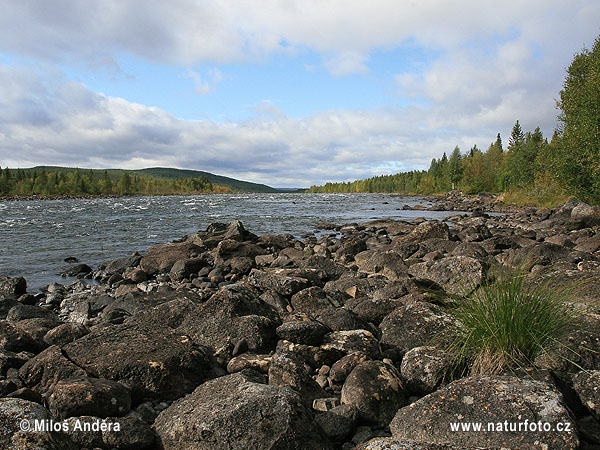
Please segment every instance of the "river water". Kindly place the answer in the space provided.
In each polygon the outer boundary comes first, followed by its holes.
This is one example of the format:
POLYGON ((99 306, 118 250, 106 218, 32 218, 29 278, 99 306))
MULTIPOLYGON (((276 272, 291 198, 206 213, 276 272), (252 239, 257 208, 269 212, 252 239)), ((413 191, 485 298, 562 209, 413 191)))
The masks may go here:
POLYGON ((236 219, 241 220, 246 229, 257 234, 272 233, 290 233, 298 237, 315 230, 315 225, 320 222, 331 222, 341 224, 383 218, 411 220, 417 217, 441 219, 457 212, 421 211, 400 210, 403 205, 429 205, 422 198, 385 194, 306 194, 283 193, 279 194, 213 194, 190 196, 152 196, 117 198, 20 201, 0 201, 0 275, 24 276, 28 283, 28 291, 33 292, 53 281, 66 282, 57 275, 68 266, 64 259, 72 256, 94 268, 101 262, 124 257, 135 251, 144 252, 150 245, 167 242, 206 228, 211 222, 226 222, 236 219))

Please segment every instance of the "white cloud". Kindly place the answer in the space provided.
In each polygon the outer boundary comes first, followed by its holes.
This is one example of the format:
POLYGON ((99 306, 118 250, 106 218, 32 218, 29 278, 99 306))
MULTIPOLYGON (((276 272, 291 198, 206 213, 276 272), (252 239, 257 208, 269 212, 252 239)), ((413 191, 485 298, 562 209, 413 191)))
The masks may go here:
POLYGON ((217 85, 223 80, 223 76, 221 72, 217 69, 211 69, 203 76, 192 70, 188 70, 187 76, 193 80, 194 84, 194 91, 199 95, 203 96, 208 95, 215 91, 217 85))

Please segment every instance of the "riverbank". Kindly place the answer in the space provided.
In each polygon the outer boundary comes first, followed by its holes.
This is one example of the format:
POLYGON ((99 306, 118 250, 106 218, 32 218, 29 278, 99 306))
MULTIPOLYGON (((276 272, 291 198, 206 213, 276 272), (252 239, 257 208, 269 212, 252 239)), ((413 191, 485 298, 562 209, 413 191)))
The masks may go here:
POLYGON ((27 293, 25 282, 15 277, 0 281, 1 309, 0 423, 6 424, 0 443, 44 441, 49 449, 89 448, 368 449, 384 448, 413 449, 533 448, 584 449, 598 444, 597 374, 600 369, 600 298, 595 287, 600 279, 600 210, 572 200, 558 209, 521 208, 509 214, 487 215, 493 200, 444 197, 443 206, 474 212, 447 217, 452 226, 440 221, 383 219, 357 224, 322 224, 322 231, 299 239, 287 234, 255 235, 237 221, 211 224, 204 230, 95 267, 74 265, 69 274, 92 278, 99 284, 90 286, 78 281, 65 286, 54 283, 38 294, 27 293), (451 377, 452 359, 445 344, 455 321, 450 300, 465 287, 483 284, 493 264, 526 261, 530 261, 529 279, 543 279, 550 271, 565 279, 592 279, 571 298, 583 315, 549 354, 539 354, 529 367, 499 375, 451 377), (541 433, 528 430, 514 433, 450 431, 452 423, 523 421, 570 425, 571 432, 555 430, 541 433), (63 429, 32 433, 19 432, 15 417, 66 421, 63 429), (74 424, 105 419, 120 431, 82 432, 74 424))

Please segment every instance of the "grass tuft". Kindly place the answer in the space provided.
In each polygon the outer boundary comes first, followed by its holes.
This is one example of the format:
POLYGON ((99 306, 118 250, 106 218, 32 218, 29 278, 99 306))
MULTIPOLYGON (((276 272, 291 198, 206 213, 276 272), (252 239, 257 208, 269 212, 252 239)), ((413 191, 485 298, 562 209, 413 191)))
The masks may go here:
POLYGON ((492 277, 471 293, 461 296, 457 301, 454 311, 457 321, 454 331, 454 339, 449 348, 457 360, 457 367, 464 367, 473 375, 494 374, 529 365, 536 355, 561 336, 576 317, 577 313, 569 303, 576 288, 574 283, 557 283, 555 279, 548 278, 544 281, 533 281, 527 278, 527 264, 516 267, 502 266, 491 272, 492 277))

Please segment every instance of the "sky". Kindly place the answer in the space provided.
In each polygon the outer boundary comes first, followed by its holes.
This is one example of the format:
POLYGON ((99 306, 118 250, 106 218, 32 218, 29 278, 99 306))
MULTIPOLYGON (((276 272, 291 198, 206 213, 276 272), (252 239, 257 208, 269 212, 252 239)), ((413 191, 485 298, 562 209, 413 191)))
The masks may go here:
POLYGON ((452 0, 168 0, 30 0, 3 2, 0 17, 0 167, 59 165, 90 168, 119 168, 170 167, 195 169, 278 187, 306 187, 331 181, 344 181, 429 167, 431 160, 458 147, 465 153, 475 144, 484 151, 500 132, 505 144, 516 119, 525 131, 540 127, 546 137, 551 137, 558 113, 555 104, 574 54, 591 45, 600 34, 600 2, 596 0, 452 0))

